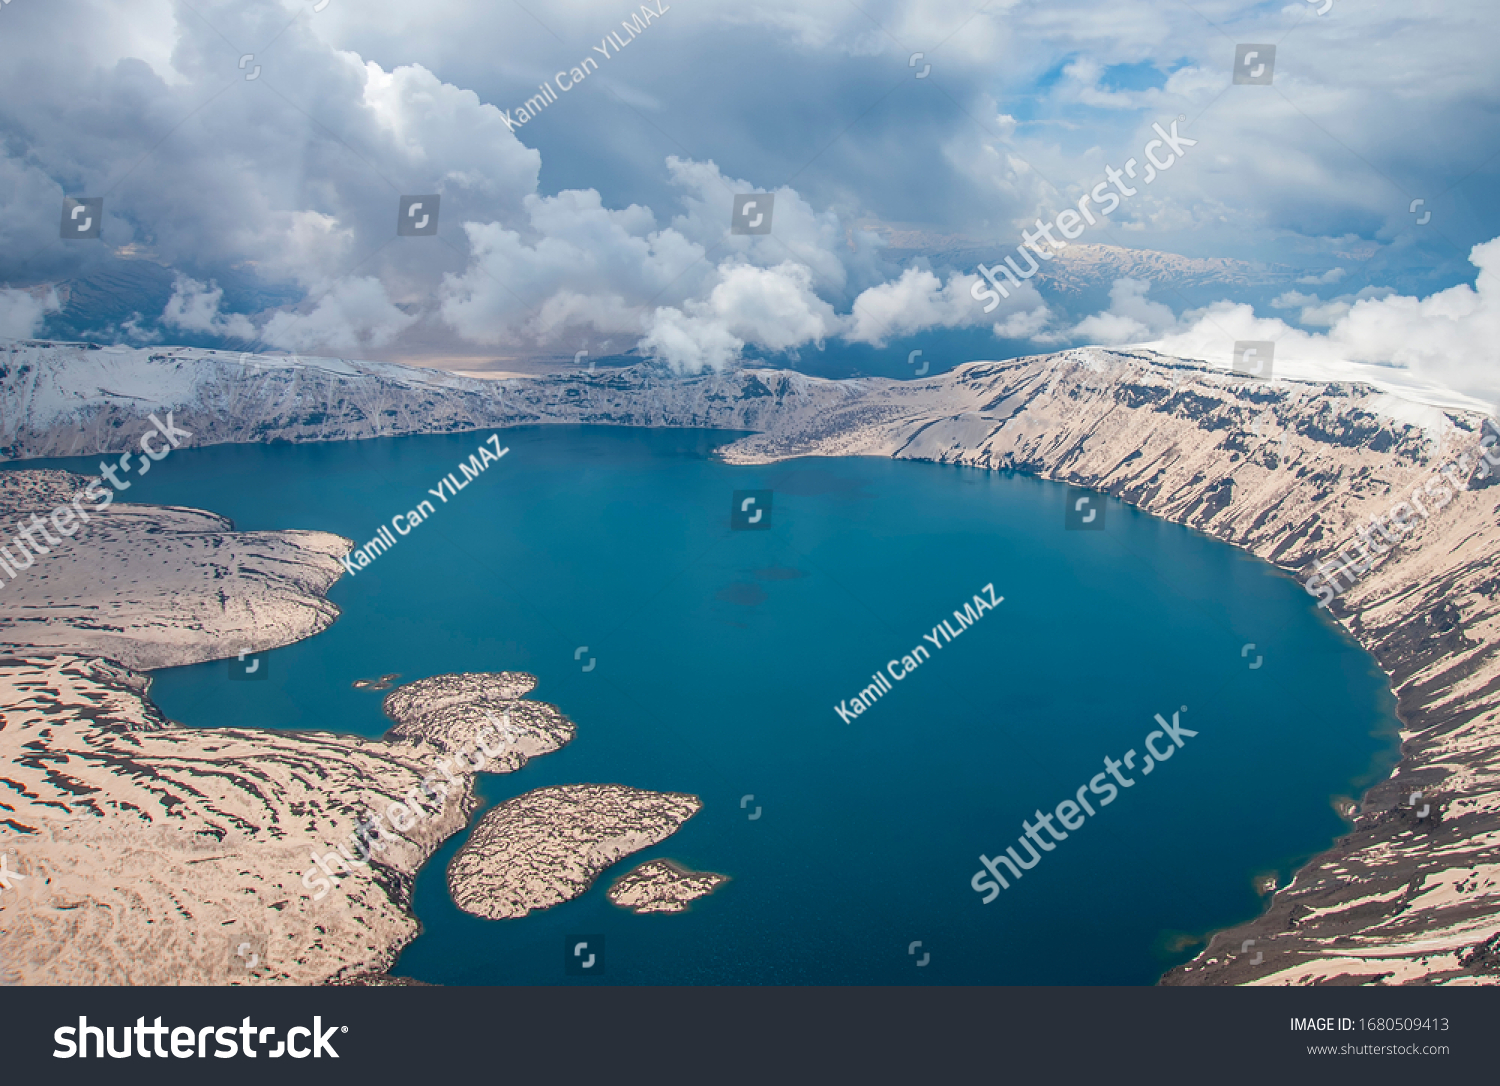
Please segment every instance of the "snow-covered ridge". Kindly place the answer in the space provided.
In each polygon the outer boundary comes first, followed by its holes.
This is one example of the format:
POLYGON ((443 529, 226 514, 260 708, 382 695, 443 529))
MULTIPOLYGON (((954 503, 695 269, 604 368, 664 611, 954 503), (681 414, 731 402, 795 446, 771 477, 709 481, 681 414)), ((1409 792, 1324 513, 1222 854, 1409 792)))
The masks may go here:
POLYGON ((242 442, 342 440, 487 428, 499 424, 594 421, 643 425, 718 426, 763 429, 782 408, 808 409, 812 401, 840 402, 863 393, 864 382, 828 382, 789 372, 769 377, 778 394, 753 376, 735 375, 673 379, 651 367, 534 379, 488 380, 391 363, 259 355, 188 348, 103 348, 92 345, 0 340, 0 459, 12 460, 92 454, 127 449, 153 412, 174 411, 179 425, 193 433, 192 446, 242 442))
MULTIPOLYGON (((126 449, 155 411, 173 410, 196 446, 266 440, 319 441, 472 430, 500 424, 601 422, 639 425, 710 426, 778 431, 831 407, 874 396, 899 402, 962 382, 974 368, 1046 362, 1105 371, 1152 353, 1087 347, 1003 363, 973 362, 926 381, 898 382, 877 378, 832 381, 788 371, 746 370, 681 378, 644 364, 621 370, 493 380, 398 364, 333 358, 262 355, 182 347, 132 348, 0 339, 0 460, 81 455, 126 449)), ((1276 386, 1344 384, 1361 397, 1363 411, 1421 429, 1432 442, 1451 436, 1453 414, 1483 414, 1487 405, 1468 397, 1407 382, 1400 371, 1364 366, 1326 373, 1279 366, 1276 386)), ((1178 374, 1192 371, 1206 380, 1244 381, 1208 363, 1162 358, 1178 374)))
POLYGON ((262 383, 270 390, 282 385, 367 379, 418 389, 480 392, 487 382, 442 371, 382 363, 330 358, 259 355, 181 347, 134 348, 40 341, 0 340, 0 447, 8 446, 18 434, 74 427, 85 429, 89 420, 114 409, 134 405, 181 408, 213 404, 225 381, 262 383))

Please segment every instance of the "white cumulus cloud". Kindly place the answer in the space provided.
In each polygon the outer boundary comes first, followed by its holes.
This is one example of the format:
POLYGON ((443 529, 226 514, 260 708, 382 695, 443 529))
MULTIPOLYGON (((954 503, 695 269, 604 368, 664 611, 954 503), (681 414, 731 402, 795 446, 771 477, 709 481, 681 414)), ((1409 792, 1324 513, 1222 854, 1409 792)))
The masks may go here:
POLYGON ((327 350, 352 353, 364 348, 381 348, 418 319, 415 315, 407 314, 392 303, 382 283, 374 277, 346 278, 336 281, 307 313, 276 312, 261 329, 261 339, 268 344, 299 353, 327 350))
POLYGON ((742 264, 721 269, 721 279, 704 301, 688 302, 685 312, 669 306, 655 310, 640 348, 680 372, 697 372, 706 368, 720 370, 737 358, 747 342, 771 351, 790 351, 808 344, 819 346, 842 325, 832 306, 812 292, 812 270, 796 263, 785 262, 771 269, 742 264))
POLYGON ((251 341, 256 338, 256 330, 250 319, 242 314, 220 314, 223 290, 211 282, 207 285, 179 274, 174 283, 173 292, 162 315, 163 323, 173 328, 219 335, 251 341))
MULTIPOLYGON (((990 323, 991 319, 969 293, 980 277, 967 273, 952 274, 945 285, 931 270, 909 267, 896 279, 867 289, 855 299, 844 338, 883 348, 889 339, 906 336, 925 329, 970 327, 990 323)), ((1029 281, 1007 299, 993 325, 996 336, 1030 339, 1046 324, 1051 314, 1029 281)))
POLYGON ((1172 329, 1178 322, 1170 306, 1148 300, 1149 283, 1126 278, 1116 281, 1111 288, 1109 309, 1083 319, 1072 329, 1072 335, 1096 344, 1110 346, 1133 342, 1172 329))
POLYGON ((1422 384, 1446 388, 1493 403, 1500 395, 1500 237, 1473 247, 1469 258, 1477 270, 1475 285, 1461 284, 1423 298, 1394 294, 1354 301, 1325 334, 1305 332, 1277 318, 1257 318, 1251 306, 1225 301, 1185 314, 1181 323, 1155 342, 1143 344, 1170 354, 1221 362, 1228 359, 1234 340, 1274 340, 1278 368, 1285 362, 1327 373, 1330 367, 1346 374, 1351 363, 1398 369, 1422 384))
POLYGON ((48 312, 55 312, 61 307, 55 290, 36 292, 5 288, 0 288, 0 337, 23 339, 36 336, 48 312))

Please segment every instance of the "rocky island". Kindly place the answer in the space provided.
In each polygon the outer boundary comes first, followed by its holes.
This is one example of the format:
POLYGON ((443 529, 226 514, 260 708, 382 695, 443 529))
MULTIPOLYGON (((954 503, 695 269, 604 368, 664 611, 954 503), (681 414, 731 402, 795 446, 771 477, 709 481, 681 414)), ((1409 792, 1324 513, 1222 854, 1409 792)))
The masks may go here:
POLYGON ((727 876, 706 872, 692 872, 668 860, 652 860, 643 864, 616 880, 607 892, 607 898, 613 904, 638 914, 653 913, 676 913, 686 911, 691 901, 710 894, 720 885, 728 880, 727 876))
POLYGON ((700 800, 691 795, 645 791, 616 785, 574 785, 538 789, 498 805, 486 814, 449 865, 448 884, 453 901, 468 914, 493 919, 525 917, 532 910, 545 909, 583 894, 602 871, 623 857, 666 839, 703 806, 700 800))
POLYGON ((481 750, 487 756, 486 772, 511 772, 524 766, 529 759, 555 751, 575 738, 576 725, 550 704, 523 700, 536 687, 536 677, 518 671, 434 676, 401 686, 386 697, 383 710, 397 725, 386 738, 427 743, 451 755, 464 747, 481 750))

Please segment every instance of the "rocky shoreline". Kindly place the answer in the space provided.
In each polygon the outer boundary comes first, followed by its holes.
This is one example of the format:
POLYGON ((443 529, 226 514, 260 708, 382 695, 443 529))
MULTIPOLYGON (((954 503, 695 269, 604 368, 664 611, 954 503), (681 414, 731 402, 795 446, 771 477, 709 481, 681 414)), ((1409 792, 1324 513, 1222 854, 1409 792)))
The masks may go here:
MULTIPOLYGON (((527 699, 537 680, 517 672, 435 676, 394 689, 384 703, 394 725, 381 741, 322 732, 185 727, 167 720, 149 700, 150 670, 284 645, 325 628, 338 613, 324 596, 349 541, 312 531, 239 533, 213 513, 157 506, 114 504, 9 584, 0 604, 0 845, 16 877, 0 902, 0 957, 6 982, 24 984, 314 984, 381 975, 419 930, 410 908, 415 874, 444 840, 463 829, 475 808, 473 772, 507 772, 570 741, 575 726, 554 707, 527 699)), ((19 520, 79 493, 85 480, 61 471, 0 471, 0 520, 19 520)))
POLYGON ((378 856, 365 873, 342 874, 336 891, 315 901, 303 881, 311 856, 351 831, 362 805, 398 802, 426 773, 423 747, 318 733, 186 728, 165 720, 146 697, 149 677, 101 657, 50 654, 43 656, 0 655, 0 748, 6 788, 0 848, 13 850, 12 867, 25 878, 7 892, 0 918, 0 956, 21 984, 309 984, 387 968, 418 930, 408 908, 416 871, 443 839, 462 828, 473 803, 470 793, 378 856))
MULTIPOLYGON (((1203 531, 1305 579, 1370 521, 1495 433, 1481 412, 1416 406, 1362 385, 1257 380, 1147 353, 1083 349, 1037 359, 969 364, 921 387, 879 388, 823 419, 745 438, 724 451, 736 463, 761 463, 806 455, 882 455, 1028 473, 1108 493, 1157 516, 1203 531)), ((1480 951, 1500 930, 1500 618, 1495 567, 1500 550, 1500 487, 1473 454, 1450 505, 1414 526, 1330 611, 1389 675, 1402 723, 1401 761, 1391 776, 1362 797, 1350 833, 1299 870, 1259 918, 1213 935, 1205 952, 1162 978, 1165 984, 1497 983, 1494 954, 1480 951)))

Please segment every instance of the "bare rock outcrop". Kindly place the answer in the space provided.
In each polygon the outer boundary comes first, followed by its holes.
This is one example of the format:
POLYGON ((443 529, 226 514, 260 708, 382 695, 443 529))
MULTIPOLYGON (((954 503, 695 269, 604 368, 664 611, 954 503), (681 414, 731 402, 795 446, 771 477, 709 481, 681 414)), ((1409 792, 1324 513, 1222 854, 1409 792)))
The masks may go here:
POLYGON ((536 686, 536 677, 518 672, 440 675, 401 686, 386 697, 383 709, 397 724, 388 737, 426 741, 448 754, 465 748, 482 750, 489 758, 488 772, 509 772, 523 767, 530 758, 553 752, 572 740, 576 733, 575 724, 550 704, 522 700, 536 686))
POLYGON ((605 869, 623 857, 667 838, 702 807, 701 800, 691 795, 647 791, 616 785, 589 784, 542 788, 509 800, 488 811, 449 865, 448 885, 454 902, 467 913, 491 919, 524 917, 533 909, 544 909, 581 895, 605 869))
POLYGON ((668 860, 652 860, 643 864, 616 880, 607 892, 607 898, 613 904, 638 914, 655 913, 676 913, 686 911, 691 901, 710 894, 720 885, 729 880, 727 876, 709 872, 692 872, 668 860))
MULTIPOLYGON (((114 501, 100 510, 98 496, 84 498, 86 479, 67 472, 47 470, 0 471, 0 545, 12 544, 12 527, 36 514, 46 523, 52 511, 78 497, 89 519, 42 553, 28 554, 32 562, 0 587, 0 651, 55 652, 103 656, 142 670, 200 662, 284 646, 323 630, 334 622, 339 611, 324 595, 343 570, 338 558, 349 550, 349 542, 333 534, 307 531, 237 532, 226 518, 198 510, 114 501)), ((14 558, 27 553, 17 544, 7 549, 14 558)))
POLYGON ((320 872, 309 855, 330 853, 363 808, 396 802, 426 774, 423 748, 327 734, 183 727, 167 722, 145 698, 146 677, 97 657, 58 655, 0 658, 0 848, 23 877, 0 895, 0 959, 25 984, 129 984, 316 983, 346 974, 384 970, 417 929, 406 907, 416 869, 444 838, 464 826, 473 797, 462 797, 385 852, 366 870, 340 875, 336 892, 315 899, 304 874, 320 872))

